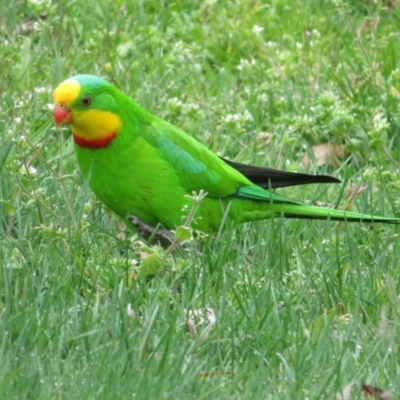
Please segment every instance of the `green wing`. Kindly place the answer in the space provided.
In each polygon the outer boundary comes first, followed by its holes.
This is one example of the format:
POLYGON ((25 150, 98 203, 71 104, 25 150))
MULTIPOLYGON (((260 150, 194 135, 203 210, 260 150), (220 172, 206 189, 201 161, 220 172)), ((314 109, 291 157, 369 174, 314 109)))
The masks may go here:
POLYGON ((163 157, 178 174, 188 192, 204 190, 207 192, 209 197, 215 197, 219 198, 232 197, 269 202, 291 204, 304 204, 279 195, 264 189, 259 186, 255 185, 239 172, 203 145, 192 138, 180 129, 161 120, 155 119, 152 124, 148 125, 142 132, 142 137, 150 144, 158 149, 163 157))
POLYGON ((204 190, 207 192, 209 197, 216 197, 223 198, 229 196, 234 196, 242 186, 253 185, 250 181, 240 173, 228 165, 215 154, 194 139, 178 128, 159 119, 154 119, 152 123, 146 126, 141 132, 143 138, 153 147, 158 149, 160 154, 177 173, 183 185, 188 192, 204 190))

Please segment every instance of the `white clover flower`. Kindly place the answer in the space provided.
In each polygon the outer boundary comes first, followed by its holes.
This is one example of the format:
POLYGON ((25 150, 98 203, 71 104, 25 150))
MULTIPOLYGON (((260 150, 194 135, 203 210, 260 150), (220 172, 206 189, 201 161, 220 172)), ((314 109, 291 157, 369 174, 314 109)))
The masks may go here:
POLYGON ((253 119, 253 115, 252 117, 251 113, 247 110, 246 109, 242 115, 242 119, 245 121, 252 121, 253 119))
POLYGON ((92 205, 93 204, 89 201, 87 202, 85 202, 84 206, 84 210, 86 214, 87 213, 90 212, 92 205))
POLYGON ((39 94, 48 92, 48 89, 44 87, 36 87, 38 88, 34 88, 35 93, 38 93, 39 94))
POLYGON ((302 122, 306 124, 310 124, 308 123, 312 122, 312 118, 307 114, 305 114, 301 116, 300 115, 299 120, 302 122))
POLYGON ((375 131, 380 132, 381 132, 387 129, 389 126, 387 119, 387 118, 380 113, 378 113, 374 116, 373 121, 373 123, 375 131))
POLYGON ((254 59, 250 61, 249 61, 245 59, 241 59, 239 64, 236 68, 240 71, 246 68, 251 65, 253 65, 257 62, 254 59))
POLYGON ((28 0, 28 4, 29 3, 34 6, 46 7, 50 7, 51 5, 51 0, 28 0))
POLYGON ((137 316, 137 315, 130 302, 127 306, 127 315, 132 318, 136 318, 137 316))
POLYGON ((263 94, 258 95, 257 100, 258 98, 258 101, 266 103, 269 101, 269 98, 267 94, 265 93, 261 93, 263 94))
POLYGON ((257 36, 259 36, 264 30, 264 28, 259 26, 259 25, 255 24, 257 25, 254 25, 252 29, 252 33, 257 36))
POLYGON ((197 111, 201 108, 200 107, 198 104, 194 103, 189 103, 187 104, 186 105, 186 109, 189 111, 197 111))
POLYGON ((179 98, 175 97, 168 99, 168 103, 172 106, 177 108, 182 107, 183 103, 182 102, 179 98))
POLYGON ((392 71, 390 75, 391 80, 392 79, 396 79, 400 78, 400 70, 397 68, 393 70, 392 71))
POLYGON ((240 115, 238 114, 228 114, 225 118, 225 122, 235 122, 239 121, 240 117, 240 115))
POLYGON ((270 41, 268 41, 265 43, 266 47, 274 49, 274 48, 278 47, 278 44, 276 42, 270 41))
POLYGON ((31 166, 29 166, 28 169, 27 168, 29 174, 32 175, 36 175, 38 171, 37 170, 35 167, 31 166))
POLYGON ((312 29, 312 35, 315 37, 319 37, 321 36, 320 32, 316 29, 312 29))
POLYGON ((244 68, 247 64, 248 62, 247 60, 241 59, 239 64, 236 68, 240 71, 244 69, 244 68))
POLYGON ((363 170, 362 175, 363 178, 366 179, 370 178, 374 176, 374 169, 372 168, 367 168, 363 170))

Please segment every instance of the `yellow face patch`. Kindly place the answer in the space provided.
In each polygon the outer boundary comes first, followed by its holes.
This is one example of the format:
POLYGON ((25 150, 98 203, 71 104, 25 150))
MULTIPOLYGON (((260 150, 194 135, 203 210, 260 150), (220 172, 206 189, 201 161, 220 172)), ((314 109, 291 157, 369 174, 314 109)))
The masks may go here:
POLYGON ((99 140, 104 139, 110 136, 110 134, 117 134, 121 128, 122 124, 120 119, 115 113, 99 110, 89 110, 85 111, 73 111, 73 119, 72 126, 74 134, 79 137, 88 141, 93 140, 99 140))
POLYGON ((71 103, 78 98, 81 88, 80 84, 76 80, 72 79, 67 79, 60 84, 55 90, 53 94, 54 104, 63 103, 69 107, 71 103))

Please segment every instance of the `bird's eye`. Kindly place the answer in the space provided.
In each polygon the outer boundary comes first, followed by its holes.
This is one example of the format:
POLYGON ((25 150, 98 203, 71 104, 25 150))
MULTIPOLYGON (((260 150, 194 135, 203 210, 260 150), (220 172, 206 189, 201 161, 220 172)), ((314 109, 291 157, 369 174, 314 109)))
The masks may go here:
POLYGON ((84 96, 86 97, 82 98, 81 103, 84 107, 88 107, 91 103, 92 99, 90 96, 84 96))

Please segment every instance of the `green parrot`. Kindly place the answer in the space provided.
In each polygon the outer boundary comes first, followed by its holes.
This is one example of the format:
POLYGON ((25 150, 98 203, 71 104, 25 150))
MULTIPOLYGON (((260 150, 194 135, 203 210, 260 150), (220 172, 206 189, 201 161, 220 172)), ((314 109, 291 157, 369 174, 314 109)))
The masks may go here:
POLYGON ((335 178, 323 175, 312 175, 286 172, 274 169, 237 163, 221 158, 183 131, 143 109, 130 98, 105 80, 91 75, 76 75, 62 82, 54 91, 54 119, 57 124, 70 124, 78 163, 83 174, 90 182, 90 187, 101 201, 123 218, 134 216, 153 227, 160 223, 165 229, 173 229, 185 222, 181 219, 193 204, 192 193, 202 190, 208 194, 199 205, 193 227, 206 232, 218 230, 227 211, 229 219, 236 223, 259 220, 281 215, 291 218, 324 219, 371 222, 400 223, 400 219, 380 217, 312 206, 281 196, 269 190, 273 188, 312 183, 341 182, 335 178))

